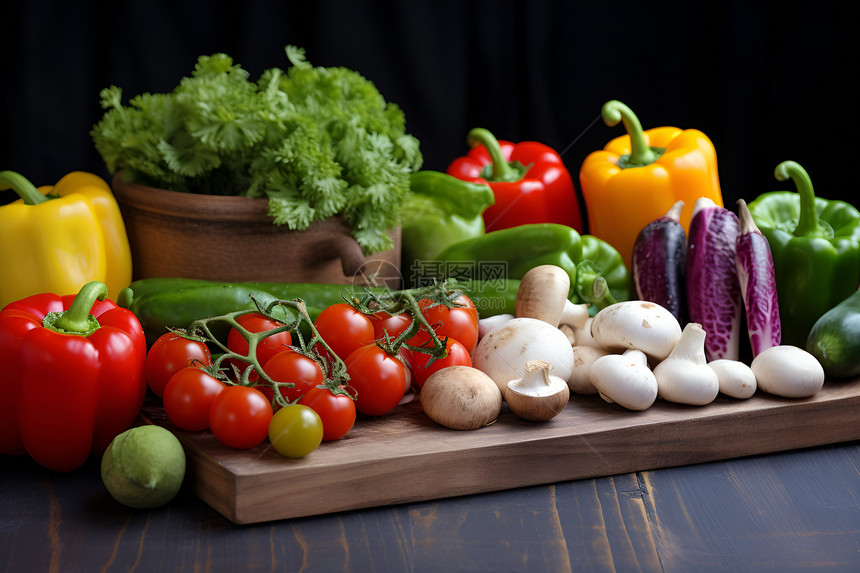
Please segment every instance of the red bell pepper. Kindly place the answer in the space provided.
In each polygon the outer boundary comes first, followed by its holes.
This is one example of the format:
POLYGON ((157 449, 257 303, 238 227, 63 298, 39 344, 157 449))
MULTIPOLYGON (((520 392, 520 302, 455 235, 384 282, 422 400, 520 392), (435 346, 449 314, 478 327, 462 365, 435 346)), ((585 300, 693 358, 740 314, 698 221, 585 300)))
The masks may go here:
POLYGON ((555 223, 572 227, 581 233, 583 227, 576 193, 571 176, 558 153, 548 146, 539 142, 527 141, 516 144, 506 141, 498 141, 487 129, 475 128, 469 132, 467 140, 471 148, 466 156, 455 159, 446 170, 448 174, 463 180, 489 185, 493 190, 496 202, 483 212, 486 232, 527 224, 540 223, 555 223))
POLYGON ((132 426, 142 405, 146 388, 143 371, 146 349, 144 333, 138 318, 131 312, 106 299, 107 287, 102 282, 94 281, 84 285, 77 295, 38 294, 7 304, 0 313, 0 361, 4 371, 0 381, 0 453, 14 455, 28 454, 38 463, 51 470, 70 471, 82 466, 90 455, 101 455, 115 436, 132 426))

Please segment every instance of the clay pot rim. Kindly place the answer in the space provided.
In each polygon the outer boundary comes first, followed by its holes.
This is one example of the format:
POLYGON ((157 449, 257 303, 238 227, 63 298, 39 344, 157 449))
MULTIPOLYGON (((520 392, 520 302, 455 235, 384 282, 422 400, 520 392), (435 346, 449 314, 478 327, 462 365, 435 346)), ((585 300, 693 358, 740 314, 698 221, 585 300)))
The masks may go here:
MULTIPOLYGON (((134 236, 143 229, 147 235, 139 244, 151 244, 153 240, 160 242, 182 237, 182 243, 205 242, 208 250, 216 253, 233 252, 235 246, 246 241, 265 241, 266 249, 259 249, 265 258, 263 264, 256 260, 256 253, 248 259, 240 261, 239 266, 262 264, 268 270, 277 264, 277 255, 274 259, 268 255, 272 248, 279 249, 293 266, 301 267, 340 258, 342 277, 354 277, 369 260, 383 260, 394 264, 399 272, 399 254, 400 226, 390 231, 395 243, 396 262, 387 261, 387 252, 366 257, 343 216, 339 215, 312 222, 305 230, 294 230, 285 225, 277 225, 268 214, 268 199, 237 196, 222 196, 177 192, 124 181, 121 170, 112 177, 112 188, 128 229, 132 229, 134 236)), ((177 270, 164 271, 159 265, 155 275, 148 270, 141 276, 177 276, 177 270)), ((163 255, 160 243, 146 261, 162 259, 163 255)), ((142 258, 144 250, 136 249, 132 243, 133 259, 142 258)), ((188 278, 211 278, 198 273, 188 278)), ((231 268, 237 268, 237 263, 230 259, 231 268)), ((182 272, 188 271, 183 263, 182 272)))
POLYGON ((274 225, 274 219, 268 215, 268 199, 242 196, 228 196, 188 193, 148 186, 124 180, 123 178, 124 170, 113 174, 112 189, 118 200, 134 208, 142 208, 148 211, 184 219, 209 220, 241 220, 246 221, 250 219, 274 225))

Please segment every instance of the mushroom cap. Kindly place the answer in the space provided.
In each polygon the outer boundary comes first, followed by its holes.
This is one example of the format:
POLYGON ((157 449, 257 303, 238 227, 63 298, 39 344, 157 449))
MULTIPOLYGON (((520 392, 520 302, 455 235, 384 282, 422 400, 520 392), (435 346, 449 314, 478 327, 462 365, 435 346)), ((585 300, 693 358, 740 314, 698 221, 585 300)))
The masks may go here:
POLYGON ((755 357, 750 366, 755 376, 758 388, 771 394, 789 398, 800 398, 812 396, 823 387, 825 376, 823 368, 816 358, 808 352, 798 347, 787 345, 782 345, 766 349, 755 357))
POLYGON ((658 390, 657 381, 652 371, 648 368, 645 354, 638 350, 629 350, 622 354, 609 354, 596 360, 590 369, 590 376, 595 387, 601 395, 630 410, 645 410, 653 404, 657 397, 658 390))
POLYGON ((708 363, 709 367, 716 372, 719 385, 719 391, 728 396, 739 399, 745 399, 754 395, 757 388, 757 382, 754 374, 749 366, 743 362, 730 359, 718 359, 708 363))
POLYGON ((515 316, 533 318, 546 322, 557 328, 565 307, 570 287, 570 277, 565 270, 556 265, 547 264, 533 267, 522 277, 518 290, 515 303, 515 316))
POLYGON ((568 339, 559 329, 537 319, 523 317, 510 320, 507 324, 491 332, 481 340, 472 355, 473 366, 484 372, 496 382, 500 392, 504 392, 509 381, 522 377, 526 363, 531 360, 545 360, 551 363, 557 376, 566 380, 570 375, 573 365, 573 352, 568 339))
POLYGON ((501 411, 502 395, 496 383, 488 376, 476 368, 466 366, 457 365, 444 368, 432 374, 426 381, 419 394, 420 402, 426 415, 434 421, 451 429, 464 430, 472 430, 488 425, 498 418, 501 411))
POLYGON ((522 419, 533 421, 545 421, 554 417, 563 410, 569 401, 570 393, 567 381, 556 376, 551 375, 552 365, 542 360, 535 360, 527 363, 523 378, 509 381, 504 392, 505 400, 513 413, 522 419))
POLYGON ((570 392, 566 382, 561 389, 553 394, 538 396, 522 393, 509 385, 505 393, 505 399, 511 411, 519 418, 530 421, 547 421, 559 414, 569 402, 570 392))
POLYGON ((639 350, 658 362, 664 359, 671 353, 682 334, 682 329, 677 319, 666 309, 660 305, 649 301, 632 300, 617 303, 600 310, 595 316, 591 324, 591 334, 602 347, 613 352, 622 352, 629 349, 639 350))

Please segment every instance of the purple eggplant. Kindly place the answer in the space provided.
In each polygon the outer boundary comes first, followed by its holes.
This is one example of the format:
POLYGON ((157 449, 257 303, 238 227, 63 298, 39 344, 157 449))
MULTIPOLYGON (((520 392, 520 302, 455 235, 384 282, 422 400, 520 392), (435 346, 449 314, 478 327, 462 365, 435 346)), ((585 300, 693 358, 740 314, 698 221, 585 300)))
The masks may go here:
POLYGON ((703 197, 695 202, 689 229, 685 274, 688 315, 690 321, 701 324, 706 332, 705 351, 709 362, 720 358, 739 360, 739 340, 742 302, 736 264, 736 250, 739 233, 739 219, 733 212, 717 205, 710 199, 703 197))
POLYGON ((682 326, 687 323, 687 308, 684 281, 686 249, 687 238, 683 227, 679 221, 684 202, 678 200, 667 213, 648 224, 639 233, 634 244, 631 266, 632 277, 637 298, 659 304, 672 313, 682 326))
POLYGON ((740 290, 744 306, 747 326, 753 358, 766 349, 781 345, 781 328, 774 267, 772 255, 768 242, 757 227, 744 200, 738 200, 739 227, 736 251, 736 267, 740 290))

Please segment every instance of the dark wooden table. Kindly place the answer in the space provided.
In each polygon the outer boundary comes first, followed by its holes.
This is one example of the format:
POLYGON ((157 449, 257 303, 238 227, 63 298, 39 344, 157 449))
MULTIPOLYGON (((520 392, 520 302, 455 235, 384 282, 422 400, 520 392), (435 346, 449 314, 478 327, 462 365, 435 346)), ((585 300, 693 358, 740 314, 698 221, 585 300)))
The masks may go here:
MULTIPOLYGON (((481 571, 519 572, 609 571, 682 572, 807 571, 860 572, 860 441, 818 448, 419 503, 242 526, 234 525, 185 489, 169 505, 152 511, 132 510, 115 503, 101 484, 97 459, 70 474, 51 473, 25 458, 0 456, 0 563, 5 571, 155 571, 452 572, 481 571)), ((319 495, 349 495, 347 478, 343 489, 319 495)))

